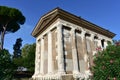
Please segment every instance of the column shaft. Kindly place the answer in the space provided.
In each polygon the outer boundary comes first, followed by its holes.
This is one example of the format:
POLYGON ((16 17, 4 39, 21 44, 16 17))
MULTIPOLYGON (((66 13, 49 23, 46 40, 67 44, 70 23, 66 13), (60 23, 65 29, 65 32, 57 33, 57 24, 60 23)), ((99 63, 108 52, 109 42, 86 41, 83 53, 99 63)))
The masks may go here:
POLYGON ((48 34, 48 73, 52 73, 53 72, 53 68, 52 55, 52 35, 50 31, 48 34))
POLYGON ((44 74, 44 38, 41 38, 41 61, 40 65, 41 63, 40 68, 40 73, 43 74, 44 74))
POLYGON ((98 41, 98 48, 99 46, 102 50, 102 45, 101 40, 103 39, 99 38, 98 41))
POLYGON ((57 38, 58 52, 58 73, 62 74, 65 73, 64 66, 64 59, 63 46, 63 40, 62 29, 62 25, 60 23, 57 27, 57 38))
POLYGON ((104 49, 105 47, 105 50, 108 45, 107 40, 105 40, 104 43, 104 49))
POLYGON ((36 41, 36 47, 35 60, 35 71, 34 75, 37 75, 39 73, 37 69, 38 69, 38 55, 37 57, 38 53, 38 43, 36 41))
POLYGON ((75 30, 72 30, 72 51, 73 63, 73 73, 76 73, 74 74, 79 73, 78 62, 78 58, 76 46, 76 35, 75 30))
POLYGON ((84 59, 84 60, 86 64, 86 67, 85 67, 87 71, 89 66, 88 64, 89 62, 88 61, 88 57, 86 44, 86 40, 85 35, 86 31, 82 31, 81 34, 83 46, 84 59))

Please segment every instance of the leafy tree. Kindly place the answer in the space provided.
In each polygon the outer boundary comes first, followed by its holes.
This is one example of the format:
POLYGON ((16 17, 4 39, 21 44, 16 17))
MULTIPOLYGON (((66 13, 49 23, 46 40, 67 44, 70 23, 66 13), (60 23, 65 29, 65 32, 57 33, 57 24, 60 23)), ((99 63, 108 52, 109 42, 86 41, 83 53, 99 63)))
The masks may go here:
POLYGON ((22 45, 22 40, 23 39, 19 38, 15 41, 17 42, 13 45, 14 52, 12 53, 14 53, 13 58, 17 58, 21 57, 21 48, 20 48, 22 45))
POLYGON ((0 6, 0 28, 1 42, 0 48, 3 49, 4 41, 4 37, 6 33, 13 33, 20 29, 20 25, 24 24, 25 20, 25 17, 23 15, 18 9, 6 7, 7 6, 0 6))
POLYGON ((120 80, 120 42, 117 42, 117 43, 113 45, 109 45, 106 49, 106 50, 101 51, 103 52, 97 52, 99 53, 95 55, 94 64, 94 66, 92 68, 93 77, 92 80, 120 80))
POLYGON ((23 66, 27 68, 29 71, 34 72, 35 60, 35 47, 36 47, 35 43, 31 44, 26 44, 22 49, 22 56, 23 60, 22 58, 23 64, 23 66))
POLYGON ((12 80, 14 72, 14 70, 16 67, 13 62, 11 58, 11 56, 8 51, 9 50, 2 49, 4 50, 0 50, 0 80, 12 80))

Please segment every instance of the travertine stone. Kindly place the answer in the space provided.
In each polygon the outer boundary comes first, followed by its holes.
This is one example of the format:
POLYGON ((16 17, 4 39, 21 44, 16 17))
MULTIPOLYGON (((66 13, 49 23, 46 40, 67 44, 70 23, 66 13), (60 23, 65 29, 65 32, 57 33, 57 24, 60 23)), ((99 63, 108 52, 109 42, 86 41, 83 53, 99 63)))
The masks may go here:
POLYGON ((37 48, 38 52, 36 53, 38 54, 37 57, 38 65, 37 63, 38 69, 37 70, 39 75, 40 73, 40 64, 41 52, 41 48, 40 50, 41 46, 40 41, 38 41, 37 48))
POLYGON ((66 28, 63 28, 63 38, 64 50, 63 48, 64 54, 65 68, 66 74, 70 74, 71 73, 72 75, 73 67, 72 54, 72 46, 71 42, 72 44, 71 39, 70 29, 66 28))
POLYGON ((64 42, 63 40, 65 54, 65 58, 68 59, 72 59, 72 43, 71 45, 72 41, 71 43, 71 37, 70 30, 64 28, 63 31, 63 35, 64 37, 63 38, 64 42))
POLYGON ((84 56, 85 66, 85 70, 88 70, 89 68, 88 61, 88 57, 86 44, 86 38, 85 37, 86 31, 82 31, 81 34, 82 41, 83 49, 84 56))
POLYGON ((92 66, 93 62, 93 57, 92 53, 93 55, 92 50, 92 44, 91 40, 88 39, 90 50, 88 53, 89 58, 89 62, 90 68, 92 66))
POLYGON ((84 73, 86 68, 85 69, 85 64, 84 57, 85 53, 83 53, 83 48, 84 50, 83 45, 83 43, 81 38, 81 34, 80 33, 76 33, 76 40, 77 44, 75 45, 77 45, 78 59, 79 71, 83 73, 84 73))
POLYGON ((58 73, 60 74, 64 74, 65 73, 64 66, 64 59, 63 46, 63 30, 62 32, 63 28, 62 30, 62 24, 58 24, 57 29, 57 44, 58 58, 58 73))
POLYGON ((93 65, 93 55, 97 53, 97 50, 96 50, 99 46, 101 49, 101 50, 105 49, 107 46, 107 41, 108 41, 112 42, 112 38, 116 35, 115 34, 111 32, 97 26, 90 22, 78 17, 63 10, 58 8, 54 9, 54 10, 43 16, 42 17, 38 23, 36 27, 33 31, 32 35, 35 37, 36 37, 36 50, 35 57, 35 72, 33 76, 31 77, 35 80, 87 80, 91 74, 91 72, 89 68, 93 65))
POLYGON ((47 74, 48 72, 48 35, 46 35, 48 34, 44 35, 44 74, 47 74))
POLYGON ((40 41, 36 41, 36 49, 35 56, 36 54, 35 59, 35 71, 33 76, 31 77, 35 78, 40 72, 40 48, 39 50, 40 46, 40 41))
POLYGON ((88 53, 89 59, 89 63, 91 67, 93 64, 93 51, 95 51, 94 36, 93 34, 89 34, 91 35, 87 38, 89 45, 88 45, 90 49, 90 51, 88 53))
POLYGON ((98 45, 97 43, 98 47, 100 47, 102 50, 102 46, 101 42, 102 38, 98 38, 97 42, 98 40, 98 45))
POLYGON ((55 31, 57 31, 56 27, 55 29, 51 31, 52 35, 52 55, 53 59, 52 57, 53 69, 53 73, 56 73, 58 69, 58 60, 56 58, 58 53, 57 52, 57 32, 55 31))
POLYGON ((105 48, 104 46, 105 50, 108 45, 107 40, 105 40, 104 44, 105 48))
POLYGON ((78 56, 76 46, 76 35, 75 30, 74 28, 71 32, 72 38, 72 51, 73 63, 73 72, 74 74, 78 74, 79 73, 78 62, 78 56))
POLYGON ((40 70, 40 74, 44 74, 44 38, 42 36, 41 41, 41 59, 40 70))
POLYGON ((53 73, 53 67, 52 56, 53 58, 52 53, 52 35, 51 30, 48 34, 48 74, 49 74, 53 73))

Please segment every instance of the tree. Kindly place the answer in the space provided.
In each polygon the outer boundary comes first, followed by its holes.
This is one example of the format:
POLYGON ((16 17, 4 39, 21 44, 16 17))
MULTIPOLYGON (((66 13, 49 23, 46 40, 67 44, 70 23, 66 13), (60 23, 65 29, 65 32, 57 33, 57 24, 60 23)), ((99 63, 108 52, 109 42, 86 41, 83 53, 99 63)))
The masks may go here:
POLYGON ((36 46, 34 42, 33 44, 26 44, 22 49, 22 54, 23 62, 23 66, 27 68, 29 71, 34 72, 35 60, 35 50, 36 46))
POLYGON ((6 33, 13 33, 20 29, 20 25, 24 24, 25 20, 25 17, 23 15, 18 9, 6 7, 7 6, 0 6, 0 28, 1 42, 1 46, 0 44, 1 51, 3 49, 4 41, 4 37, 6 33))
POLYGON ((12 80, 14 74, 14 70, 16 67, 13 62, 11 56, 8 51, 9 50, 2 49, 4 50, 0 50, 0 80, 12 80))
POLYGON ((103 52, 98 52, 95 56, 94 62, 94 66, 92 68, 93 77, 92 80, 120 80, 120 42, 117 42, 117 43, 113 45, 109 45, 106 49, 106 50, 101 51, 103 52))
POLYGON ((23 39, 19 38, 15 41, 17 42, 13 45, 14 52, 12 53, 14 53, 13 58, 17 58, 21 57, 21 48, 20 48, 22 45, 22 40, 23 39))

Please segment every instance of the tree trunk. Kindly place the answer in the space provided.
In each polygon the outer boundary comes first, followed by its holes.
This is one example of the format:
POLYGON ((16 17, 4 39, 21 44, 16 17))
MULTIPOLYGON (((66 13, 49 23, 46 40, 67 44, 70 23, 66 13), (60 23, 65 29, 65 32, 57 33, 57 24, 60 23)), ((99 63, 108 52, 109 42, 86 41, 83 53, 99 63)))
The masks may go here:
POLYGON ((3 31, 1 33, 1 42, 0 49, 3 50, 4 40, 4 38, 6 30, 6 26, 3 26, 3 31))

